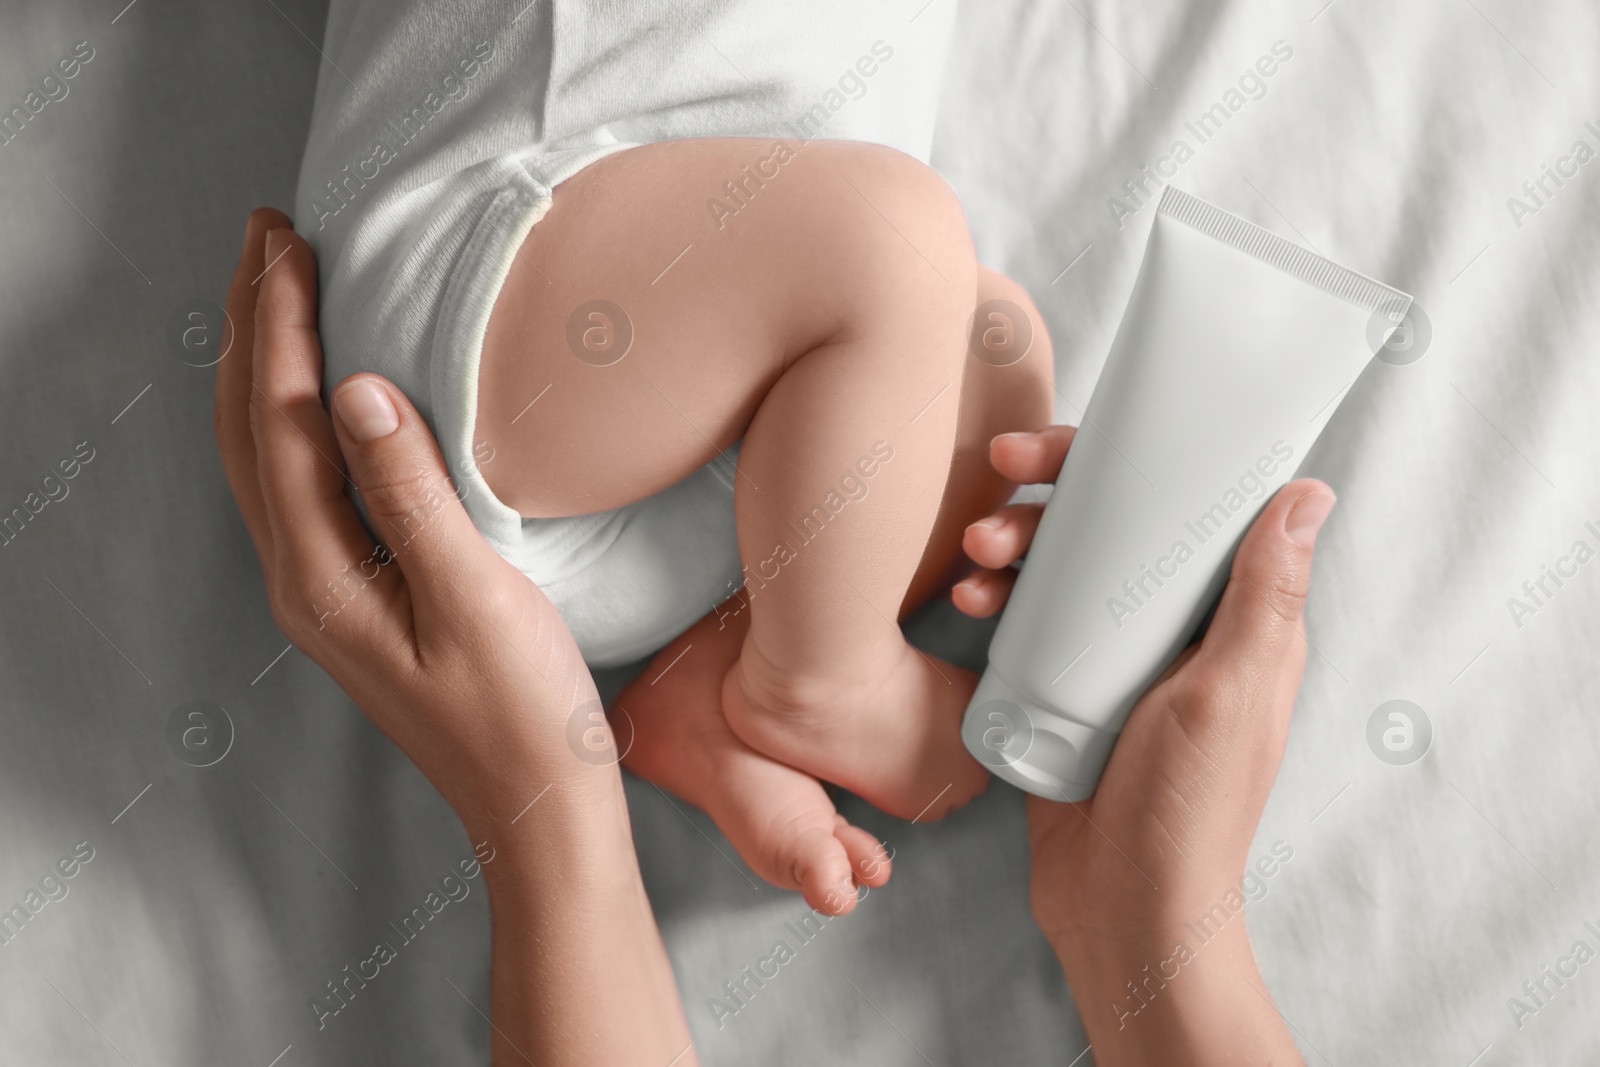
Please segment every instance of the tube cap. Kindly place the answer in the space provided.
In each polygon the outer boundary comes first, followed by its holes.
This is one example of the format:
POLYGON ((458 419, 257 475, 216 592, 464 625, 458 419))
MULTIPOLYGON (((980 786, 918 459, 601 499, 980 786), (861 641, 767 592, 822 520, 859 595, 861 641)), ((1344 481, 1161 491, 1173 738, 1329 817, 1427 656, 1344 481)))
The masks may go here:
POLYGON ((1119 733, 1087 727, 1021 695, 992 668, 986 669, 972 697, 963 720, 962 735, 967 750, 995 776, 1039 797, 1060 802, 1087 800, 1094 792, 1119 733))

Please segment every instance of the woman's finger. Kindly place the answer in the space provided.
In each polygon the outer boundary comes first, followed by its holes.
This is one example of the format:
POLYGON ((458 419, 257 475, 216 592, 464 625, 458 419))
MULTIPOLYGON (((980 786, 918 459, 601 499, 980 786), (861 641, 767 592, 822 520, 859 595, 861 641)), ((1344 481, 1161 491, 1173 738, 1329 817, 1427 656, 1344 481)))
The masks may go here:
POLYGON ((991 442, 991 462, 997 472, 1007 479, 1020 484, 1035 484, 1055 481, 1076 432, 1076 427, 1053 425, 1040 430, 1009 433, 997 436, 991 442))
POLYGON ((996 569, 1009 567, 1026 553, 1034 537, 1043 512, 1043 504, 1017 504, 1005 507, 994 514, 969 525, 963 534, 963 549, 974 562, 985 568, 996 569))
MULTIPOLYGON (((321 402, 321 351, 318 337, 315 262, 310 247, 290 230, 276 229, 267 234, 265 272, 256 311, 251 416, 261 491, 274 549, 273 596, 281 621, 314 621, 347 602, 337 594, 373 550, 373 544, 345 493, 346 477, 331 421, 321 402)), ((393 581, 392 572, 379 569, 367 581, 393 581)))
POLYGON ((1008 568, 1003 570, 987 570, 979 571, 957 583, 953 588, 951 595, 954 606, 963 613, 974 618, 987 618, 998 612, 1008 600, 1016 581, 1017 571, 1008 568))
POLYGON ((252 213, 248 219, 243 248, 229 289, 226 312, 227 324, 224 353, 217 367, 214 413, 214 429, 229 484, 266 572, 270 574, 274 556, 261 493, 249 412, 255 330, 254 324, 259 282, 265 263, 265 242, 267 230, 291 225, 285 215, 273 208, 261 208, 252 213))
MULTIPOLYGON (((1263 700, 1253 701, 1251 706, 1291 709, 1303 670, 1306 647, 1302 612, 1309 591, 1314 542, 1336 499, 1331 489, 1320 481, 1301 478, 1280 490, 1248 531, 1235 556, 1230 577, 1213 620, 1186 672, 1203 686, 1237 694, 1264 689, 1263 700)), ((1251 729, 1256 725, 1231 716, 1227 722, 1234 728, 1251 729)))
POLYGON ((370 518, 399 563, 415 605, 418 639, 427 640, 432 621, 453 627, 461 612, 482 609, 486 596, 504 579, 523 580, 482 538, 462 505, 436 441, 422 417, 400 391, 377 375, 355 374, 334 389, 332 403, 340 446, 370 518))

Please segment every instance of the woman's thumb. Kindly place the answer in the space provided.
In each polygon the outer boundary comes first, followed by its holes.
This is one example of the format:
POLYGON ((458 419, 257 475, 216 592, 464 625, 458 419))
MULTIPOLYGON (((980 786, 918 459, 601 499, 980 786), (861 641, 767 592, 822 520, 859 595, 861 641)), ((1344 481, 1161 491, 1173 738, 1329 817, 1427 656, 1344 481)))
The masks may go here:
POLYGON ((1275 680, 1297 688, 1304 659, 1303 611, 1310 587, 1313 548, 1319 531, 1337 501, 1331 489, 1320 481, 1302 478, 1283 487, 1255 521, 1238 548, 1227 587, 1192 666, 1202 671, 1233 671, 1239 679, 1275 680))
POLYGON ((338 384, 331 399, 337 436, 354 483, 376 531, 395 556, 414 595, 452 601, 464 596, 475 575, 482 575, 485 556, 499 560, 470 521, 434 437, 418 412, 395 386, 374 374, 357 374, 338 384))

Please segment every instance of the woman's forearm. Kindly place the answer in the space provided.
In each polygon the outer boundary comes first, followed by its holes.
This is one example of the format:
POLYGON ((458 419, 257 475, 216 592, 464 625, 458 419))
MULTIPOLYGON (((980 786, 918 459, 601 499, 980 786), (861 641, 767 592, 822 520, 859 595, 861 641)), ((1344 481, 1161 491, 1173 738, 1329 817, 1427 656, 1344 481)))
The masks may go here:
POLYGON ((1114 944, 1083 938, 1057 941, 1056 948, 1099 1067, 1174 1063, 1203 1067, 1245 1064, 1297 1065, 1304 1063, 1284 1021, 1273 1004, 1255 960, 1242 920, 1201 942, 1192 929, 1179 929, 1163 934, 1154 931, 1134 943, 1114 944))
MULTIPOLYGON (((1336 499, 1327 485, 1303 478, 1286 486, 1262 509, 1235 553, 1229 580, 1201 642, 1185 651, 1135 705, 1092 799, 1074 804, 1029 797, 1033 915, 1055 948, 1100 1067, 1152 1064, 1302 1064, 1287 1021, 1276 1009, 1255 961, 1242 911, 1247 877, 1267 877, 1294 852, 1281 842, 1251 865, 1251 848, 1283 754, 1308 647, 1300 619, 1309 592, 1313 544, 1336 499)), ((1016 578, 1005 570, 1024 555, 1039 528, 1040 508, 1008 509, 967 530, 967 551, 984 570, 969 580, 961 601, 972 614, 991 614, 1003 605, 1016 578)), ((995 469, 1017 483, 1053 482, 1064 465, 1072 434, 1006 434, 990 444, 995 469)))
POLYGON ((500 1067, 536 1063, 538 1067, 689 1066, 697 1063, 670 966, 643 887, 630 834, 619 774, 610 767, 574 779, 557 782, 513 823, 496 821, 489 830, 473 826, 473 840, 488 840, 495 852, 484 866, 493 930, 493 1062, 500 1067))

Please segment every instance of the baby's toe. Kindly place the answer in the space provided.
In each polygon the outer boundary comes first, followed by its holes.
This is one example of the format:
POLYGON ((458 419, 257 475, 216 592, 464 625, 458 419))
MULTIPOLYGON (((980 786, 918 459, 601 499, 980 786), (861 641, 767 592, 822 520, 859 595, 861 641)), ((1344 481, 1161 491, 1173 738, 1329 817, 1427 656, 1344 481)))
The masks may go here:
POLYGON ((865 830, 849 823, 843 816, 838 816, 834 834, 845 848, 856 883, 876 889, 887 883, 891 874, 892 854, 886 846, 865 830))
POLYGON ((857 898, 851 858, 845 845, 834 833, 830 820, 828 824, 813 825, 779 843, 778 847, 807 903, 819 912, 830 915, 842 915, 854 910, 857 898))
POLYGON ((731 844, 755 873, 779 888, 801 891, 811 906, 830 915, 847 913, 855 902, 851 855, 834 830, 841 821, 825 789, 814 778, 745 749, 737 759, 725 760, 709 780, 714 786, 698 801, 717 824, 731 844))

